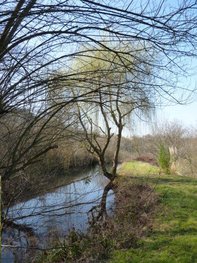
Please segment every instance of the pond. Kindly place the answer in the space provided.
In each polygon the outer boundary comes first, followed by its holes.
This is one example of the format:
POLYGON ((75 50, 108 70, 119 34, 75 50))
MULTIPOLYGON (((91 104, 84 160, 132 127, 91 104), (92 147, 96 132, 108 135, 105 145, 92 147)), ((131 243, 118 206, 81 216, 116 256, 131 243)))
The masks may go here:
MULTIPOLYGON (((2 239, 3 247, 1 263, 25 262, 27 257, 35 255, 36 251, 40 249, 47 248, 51 240, 60 239, 66 236, 70 230, 75 229, 84 232, 88 229, 88 212, 91 208, 99 203, 104 188, 108 181, 109 180, 102 175, 98 166, 93 168, 79 172, 75 175, 65 176, 65 180, 60 186, 50 187, 48 192, 34 197, 30 199, 14 205, 7 210, 7 217, 13 220, 17 224, 22 224, 26 226, 31 227, 34 233, 34 237, 29 237, 22 231, 15 230, 11 228, 3 232, 2 239), (27 249, 29 245, 32 249, 27 249)), ((108 211, 110 212, 113 206, 114 200, 113 192, 111 191, 108 195, 107 203, 108 211)))

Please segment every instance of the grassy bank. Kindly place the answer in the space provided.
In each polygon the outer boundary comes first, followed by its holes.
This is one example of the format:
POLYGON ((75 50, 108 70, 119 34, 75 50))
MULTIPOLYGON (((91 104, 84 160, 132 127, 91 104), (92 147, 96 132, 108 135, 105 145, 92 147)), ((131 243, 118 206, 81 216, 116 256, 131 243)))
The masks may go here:
POLYGON ((98 225, 86 234, 72 232, 65 240, 58 242, 57 247, 51 251, 42 255, 37 262, 41 263, 80 262, 84 262, 88 263, 92 262, 99 263, 104 262, 115 263, 197 263, 197 180, 188 177, 172 176, 161 174, 159 168, 145 163, 133 161, 131 162, 123 163, 119 171, 119 176, 117 180, 116 205, 113 218, 110 218, 101 225, 98 225))
POLYGON ((128 182, 137 181, 145 182, 152 186, 155 191, 159 194, 159 209, 156 214, 152 228, 148 235, 141 239, 138 247, 125 250, 116 250, 113 254, 112 259, 108 262, 113 263, 130 263, 128 262, 137 263, 160 263, 193 263, 197 262, 197 180, 187 177, 173 176, 169 176, 162 174, 158 176, 158 168, 150 166, 149 164, 133 162, 123 164, 119 172, 120 174, 120 181, 124 181, 127 180, 128 182))

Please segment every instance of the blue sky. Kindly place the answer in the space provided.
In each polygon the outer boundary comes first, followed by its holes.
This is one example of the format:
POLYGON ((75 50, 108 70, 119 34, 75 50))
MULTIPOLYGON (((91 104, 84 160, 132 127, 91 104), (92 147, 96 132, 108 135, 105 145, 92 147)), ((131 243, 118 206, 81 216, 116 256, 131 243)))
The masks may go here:
MULTIPOLYGON (((143 135, 147 134, 151 132, 151 127, 155 122, 159 123, 168 122, 177 122, 182 125, 186 128, 193 128, 197 129, 197 59, 191 59, 193 60, 188 60, 188 65, 187 67, 189 72, 189 76, 184 78, 181 75, 180 78, 181 85, 179 82, 179 87, 183 88, 187 87, 191 89, 195 89, 195 91, 187 101, 184 105, 175 104, 170 106, 161 107, 156 109, 156 115, 157 116, 153 117, 152 121, 140 121, 137 125, 137 129, 132 132, 132 131, 125 130, 124 135, 127 136, 132 136, 132 134, 139 135, 143 135)), ((181 90, 179 90, 177 94, 180 92, 181 94, 181 90)), ((186 91, 184 95, 187 97, 186 91)))
MULTIPOLYGON (((157 108, 156 112, 155 117, 152 118, 152 120, 145 120, 139 121, 136 125, 135 123, 133 127, 134 129, 132 132, 132 126, 131 129, 124 128, 123 136, 130 137, 133 135, 140 135, 138 136, 145 135, 151 133, 151 127, 156 123, 162 124, 164 122, 177 122, 182 125, 186 128, 190 129, 193 128, 197 129, 197 93, 193 98, 193 102, 183 105, 176 105, 168 106, 161 108, 157 108)), ((194 79, 193 77, 193 82, 197 84, 197 75, 194 79)))
POLYGON ((185 126, 187 127, 193 126, 197 127, 197 59, 192 59, 192 63, 188 63, 188 69, 192 71, 189 72, 191 73, 190 77, 181 80, 183 80, 183 81, 181 85, 184 89, 184 87, 189 85, 190 89, 195 89, 195 91, 188 100, 186 104, 182 105, 175 104, 171 106, 167 106, 157 110, 157 117, 161 119, 165 119, 171 121, 177 120, 185 126))
POLYGON ((197 129, 197 100, 192 103, 185 105, 181 105, 167 106, 161 109, 157 109, 155 118, 152 119, 152 121, 141 121, 135 125, 134 126, 135 128, 132 132, 132 126, 130 130, 126 128, 125 129, 123 133, 123 136, 130 137, 133 135, 140 135, 138 136, 145 135, 151 133, 151 126, 154 126, 155 123, 159 123, 159 124, 167 122, 177 122, 182 125, 186 128, 191 129, 189 128, 193 128, 197 129))
POLYGON ((158 110, 157 117, 158 118, 160 118, 164 120, 174 121, 174 120, 178 121, 183 124, 183 125, 188 127, 192 126, 196 126, 197 128, 197 101, 194 102, 187 105, 179 105, 169 106, 164 108, 160 110, 158 110))

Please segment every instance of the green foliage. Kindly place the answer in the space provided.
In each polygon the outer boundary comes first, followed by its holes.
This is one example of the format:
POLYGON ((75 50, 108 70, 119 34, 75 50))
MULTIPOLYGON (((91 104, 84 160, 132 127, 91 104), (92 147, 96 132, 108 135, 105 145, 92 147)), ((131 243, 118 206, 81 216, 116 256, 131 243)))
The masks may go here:
MULTIPOLYGON (((195 263, 197 258, 197 235, 196 237, 197 229, 197 180, 191 178, 185 177, 165 175, 161 177, 157 175, 142 176, 136 176, 135 180, 146 180, 147 183, 153 185, 160 196, 160 208, 156 216, 152 231, 148 236, 141 239, 141 242, 137 248, 132 248, 125 250, 116 250, 114 253, 112 259, 108 262, 113 263, 195 263)), ((127 180, 134 180, 132 171, 130 168, 130 174, 133 177, 126 176, 127 180)), ((128 167, 130 163, 126 163, 124 167, 128 167)), ((122 172, 126 172, 123 168, 122 172)))
POLYGON ((153 166, 148 163, 136 161, 131 161, 133 162, 126 162, 122 164, 119 170, 119 173, 122 175, 134 175, 147 176, 153 174, 158 174, 159 172, 159 168, 157 166, 153 166))
POLYGON ((80 51, 85 52, 86 56, 76 56, 73 62, 71 70, 59 73, 59 83, 52 85, 51 91, 54 102, 54 97, 57 97, 58 99, 68 93, 73 96, 77 96, 88 93, 87 99, 84 102, 83 100, 77 103, 77 107, 72 107, 72 112, 78 108, 87 121, 91 123, 97 131, 101 131, 98 127, 98 122, 94 126, 95 121, 100 121, 101 117, 100 115, 98 119, 98 112, 101 111, 101 100, 105 106, 102 110, 108 118, 116 125, 116 121, 114 121, 121 112, 121 119, 126 119, 125 123, 130 122, 133 111, 149 116, 152 112, 154 107, 154 102, 152 90, 147 90, 142 83, 145 83, 145 80, 150 83, 152 81, 150 77, 152 70, 150 61, 153 61, 155 55, 148 53, 142 45, 130 45, 123 43, 114 47, 113 43, 109 43, 107 48, 103 46, 97 50, 95 47, 85 47, 80 51), (137 61, 133 55, 134 53, 138 55, 140 59, 137 61), (96 106, 98 110, 94 111, 96 106), (64 75, 68 76, 65 79, 64 75), (137 84, 138 88, 136 88, 136 82, 137 84))
POLYGON ((159 148, 158 159, 158 163, 161 168, 165 173, 170 174, 170 169, 171 161, 169 149, 162 144, 161 144, 159 148))

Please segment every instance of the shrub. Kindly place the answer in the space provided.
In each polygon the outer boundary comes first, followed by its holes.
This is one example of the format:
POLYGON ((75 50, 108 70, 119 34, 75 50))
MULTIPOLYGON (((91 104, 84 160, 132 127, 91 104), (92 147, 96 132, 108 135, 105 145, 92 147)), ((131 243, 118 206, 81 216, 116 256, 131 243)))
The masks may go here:
POLYGON ((170 172, 170 165, 171 165, 170 161, 171 161, 169 149, 162 144, 161 144, 159 148, 158 159, 158 163, 160 167, 165 173, 170 174, 171 170, 170 172))

